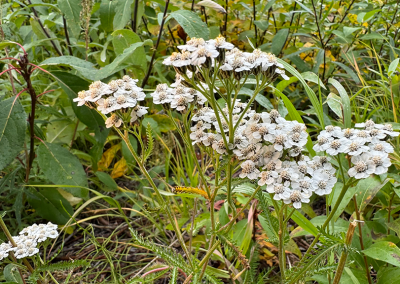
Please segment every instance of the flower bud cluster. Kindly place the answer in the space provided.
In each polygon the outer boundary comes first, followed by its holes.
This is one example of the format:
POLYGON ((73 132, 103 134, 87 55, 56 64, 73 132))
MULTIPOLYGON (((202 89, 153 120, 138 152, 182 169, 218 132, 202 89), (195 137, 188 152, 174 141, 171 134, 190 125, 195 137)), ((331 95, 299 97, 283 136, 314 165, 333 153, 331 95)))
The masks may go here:
POLYGON ((351 159, 352 166, 348 172, 349 176, 359 179, 363 179, 368 177, 372 174, 380 175, 387 172, 391 164, 388 154, 395 152, 390 143, 386 142, 389 138, 399 136, 399 133, 394 131, 391 124, 375 124, 372 120, 368 120, 364 123, 358 123, 354 126, 359 129, 350 128, 346 129, 341 129, 340 127, 329 125, 319 134, 317 142, 314 146, 314 151, 324 151, 331 156, 335 156, 341 153, 347 154, 351 159))
POLYGON ((49 222, 50 223, 44 224, 35 224, 31 226, 25 228, 20 232, 18 236, 13 236, 12 238, 17 246, 13 246, 10 242, 0 244, 0 260, 8 257, 10 252, 13 252, 15 257, 19 259, 32 256, 39 252, 38 244, 43 242, 49 239, 53 239, 57 238, 59 234, 57 230, 57 225, 53 224, 49 222))
POLYGON ((130 122, 135 122, 140 117, 147 113, 147 107, 138 106, 138 102, 144 100, 146 96, 141 88, 135 84, 139 81, 126 75, 121 79, 113 80, 106 84, 100 81, 95 81, 89 86, 89 90, 79 92, 78 97, 73 99, 73 101, 78 103, 78 106, 86 105, 92 108, 96 107, 98 111, 105 115, 111 114, 106 121, 106 127, 109 128, 113 126, 119 127, 123 124, 122 114, 126 112, 127 108, 131 110, 130 118, 130 122))

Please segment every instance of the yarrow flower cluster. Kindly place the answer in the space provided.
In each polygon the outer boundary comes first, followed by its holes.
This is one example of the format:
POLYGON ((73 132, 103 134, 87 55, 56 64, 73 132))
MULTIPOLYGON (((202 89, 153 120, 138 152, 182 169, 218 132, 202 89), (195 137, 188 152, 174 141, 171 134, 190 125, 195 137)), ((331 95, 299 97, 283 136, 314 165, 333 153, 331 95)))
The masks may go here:
POLYGON ((172 65, 178 74, 185 75, 187 70, 194 72, 199 80, 204 82, 204 74, 197 68, 208 69, 218 64, 219 68, 218 71, 223 78, 228 78, 232 76, 239 81, 243 76, 251 74, 258 75, 262 75, 268 78, 272 81, 280 75, 286 80, 289 79, 285 74, 284 70, 278 68, 283 68, 282 64, 278 63, 276 57, 272 54, 263 52, 257 48, 252 53, 239 51, 233 44, 226 42, 224 37, 220 36, 216 38, 206 41, 201 38, 191 38, 185 45, 177 46, 182 52, 175 52, 163 61, 163 65, 172 65))
POLYGON ((12 237, 17 246, 13 246, 10 242, 0 244, 0 260, 8 257, 10 252, 13 252, 16 258, 19 259, 32 256, 39 252, 38 244, 43 242, 49 239, 53 239, 57 238, 59 234, 57 230, 57 225, 53 224, 49 222, 50 223, 44 224, 35 224, 31 226, 25 228, 20 232, 18 236, 12 237))
POLYGON ((111 114, 106 121, 106 127, 109 128, 113 126, 118 127, 122 125, 128 109, 131 110, 130 115, 130 122, 133 123, 140 117, 144 116, 147 112, 147 107, 138 106, 138 102, 144 100, 146 96, 141 88, 135 84, 139 81, 126 75, 121 79, 113 80, 106 84, 100 81, 95 81, 89 86, 89 90, 79 92, 78 97, 73 99, 73 101, 78 103, 78 106, 86 105, 91 108, 95 108, 103 114, 106 115, 111 114))
MULTIPOLYGON (((210 147, 223 156, 231 149, 238 160, 242 160, 240 177, 257 181, 260 186, 266 185, 267 192, 274 194, 274 200, 282 200, 286 203, 292 203, 295 208, 300 208, 302 203, 307 203, 313 191, 319 195, 329 194, 337 180, 334 176, 335 170, 326 157, 318 156, 312 159, 302 155, 308 136, 305 125, 294 121, 287 121, 276 111, 258 113, 247 109, 247 104, 236 100, 233 105, 234 112, 232 124, 237 126, 233 139, 229 138, 229 121, 222 121, 222 128, 218 123, 214 109, 207 107, 201 108, 193 115, 192 119, 195 123, 191 130, 190 137, 194 144, 210 147), (226 144, 221 132, 224 132, 227 141, 234 141, 226 144), (295 156, 297 161, 292 161, 295 156)), ((228 106, 223 109, 224 115, 219 113, 220 117, 228 117, 228 106)))
POLYGON ((319 134, 317 142, 314 146, 314 151, 324 151, 331 156, 335 156, 341 153, 347 154, 351 159, 352 166, 348 172, 349 176, 358 179, 363 179, 368 177, 372 174, 380 175, 387 172, 391 164, 388 154, 395 152, 393 148, 387 141, 390 138, 399 136, 399 133, 394 131, 391 124, 375 124, 372 120, 368 120, 364 123, 359 123, 355 125, 356 129, 354 128, 342 129, 336 126, 329 125, 319 134))

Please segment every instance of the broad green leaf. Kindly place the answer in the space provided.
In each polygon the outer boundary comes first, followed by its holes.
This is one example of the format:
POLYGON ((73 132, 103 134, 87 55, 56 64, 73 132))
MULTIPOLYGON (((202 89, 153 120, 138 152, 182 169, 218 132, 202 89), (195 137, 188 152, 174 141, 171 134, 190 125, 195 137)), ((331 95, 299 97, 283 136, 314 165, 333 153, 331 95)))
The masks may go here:
POLYGON ((155 114, 154 115, 150 115, 146 117, 154 119, 157 122, 159 131, 162 132, 166 132, 171 131, 175 129, 175 125, 167 115, 155 114))
POLYGON ((24 282, 21 277, 19 273, 18 268, 16 265, 11 263, 4 267, 3 273, 4 275, 5 280, 11 283, 23 284, 24 282))
POLYGON ((57 57, 51 57, 45 60, 38 65, 41 66, 49 65, 62 66, 67 66, 72 68, 79 72, 82 76, 88 79, 93 81, 95 80, 95 76, 98 70, 94 68, 94 64, 79 58, 72 56, 61 56, 57 57))
POLYGON ((383 182, 381 182, 379 176, 371 176, 366 179, 362 179, 357 185, 356 193, 357 197, 357 201, 358 207, 360 212, 362 212, 369 203, 375 196, 382 187, 386 185, 386 183, 390 181, 389 177, 383 182))
POLYGON ((262 30, 267 30, 269 25, 269 23, 267 21, 263 20, 256 20, 258 21, 254 21, 254 23, 257 27, 258 28, 262 30))
POLYGON ((377 280, 377 284, 400 284, 400 268, 396 267, 381 267, 383 268, 379 269, 377 276, 378 282, 377 280))
POLYGON ((1 151, 0 158, 0 170, 4 169, 19 153, 22 149, 24 144, 26 127, 27 125, 25 112, 18 99, 13 97, 7 99, 0 102, 0 147, 1 151))
POLYGON ((114 16, 113 24, 114 30, 123 29, 129 21, 131 18, 133 0, 114 0, 115 18, 114 16))
POLYGON ((386 262, 395 266, 400 267, 400 249, 394 243, 385 241, 380 241, 375 243, 368 248, 362 251, 365 255, 374 259, 375 259, 386 262))
POLYGON ((201 38, 208 40, 209 38, 209 31, 206 24, 205 24, 197 14, 191 11, 187 10, 179 10, 170 14, 166 20, 166 23, 170 18, 174 18, 184 30, 188 35, 189 37, 194 38, 192 37, 201 38))
MULTIPOLYGON (((135 162, 134 158, 124 140, 121 144, 122 146, 122 148, 121 149, 123 157, 124 157, 128 164, 134 164, 135 162)), ((135 152, 136 151, 137 153, 138 143, 136 139, 133 135, 129 135, 129 139, 132 146, 135 152)))
MULTIPOLYGON (((78 159, 66 149, 59 145, 43 142, 38 148, 37 152, 38 158, 38 163, 45 176, 52 182, 55 184, 69 185, 87 187, 87 177, 82 165, 78 159)), ((66 187, 62 188, 77 197, 86 198, 88 193, 86 189, 66 187)))
POLYGON ((330 93, 327 98, 326 102, 334 113, 338 116, 338 117, 343 118, 342 107, 342 101, 340 97, 333 93, 330 93))
POLYGON ((394 231, 395 231, 398 236, 400 237, 400 219, 397 219, 389 223, 387 223, 388 228, 389 228, 394 231))
POLYGON ((399 61, 400 59, 398 58, 396 59, 390 63, 388 70, 388 72, 387 72, 389 77, 391 77, 391 76, 393 73, 397 68, 399 64, 399 61))
POLYGON ((344 27, 343 30, 343 32, 346 37, 350 35, 354 32, 361 29, 361 27, 344 27))
POLYGON ((58 192, 56 188, 42 188, 39 190, 32 188, 27 188, 25 192, 29 203, 35 210, 39 216, 54 223, 62 225, 66 223, 70 218, 73 213, 73 209, 68 201, 58 192))
POLYGON ((295 210, 293 215, 292 215, 291 219, 303 229, 308 232, 314 236, 315 236, 318 234, 318 230, 307 218, 302 215, 299 211, 295 210))
POLYGON ((321 126, 321 129, 325 127, 323 111, 322 106, 313 90, 310 88, 301 75, 298 71, 289 64, 281 59, 278 58, 277 61, 283 65, 286 70, 299 79, 299 80, 303 85, 308 96, 315 110, 321 126))
POLYGON ((59 0, 57 3, 61 11, 65 16, 68 28, 70 29, 72 37, 77 38, 79 38, 80 30, 81 32, 80 21, 80 14, 82 10, 82 5, 81 0, 59 0))
POLYGON ((272 40, 271 47, 271 52, 277 56, 279 55, 283 48, 285 44, 289 31, 289 29, 280 29, 275 35, 272 40))
POLYGON ((388 38, 386 37, 381 34, 377 32, 371 32, 367 34, 362 36, 361 38, 360 36, 360 39, 365 40, 372 40, 374 39, 383 40, 381 39, 385 40, 388 38))
POLYGON ((348 188, 344 196, 341 200, 338 200, 339 195, 342 189, 343 185, 342 183, 336 183, 334 188, 333 190, 333 194, 331 203, 331 207, 336 206, 336 202, 340 202, 339 206, 333 217, 333 220, 337 220, 339 217, 343 212, 353 197, 357 189, 357 187, 352 187, 348 188))
MULTIPOLYGON (((136 43, 141 42, 140 37, 131 30, 123 29, 125 30, 117 30, 112 33, 113 38, 112 41, 115 53, 118 55, 123 54, 124 50, 131 46, 132 44, 136 43)), ((124 62, 124 64, 131 65, 140 68, 134 68, 133 70, 138 78, 144 77, 145 72, 147 69, 147 62, 146 55, 144 47, 138 47, 124 62)))
POLYGON ((337 89, 340 95, 342 103, 344 118, 344 124, 345 128, 351 128, 352 123, 351 118, 351 106, 349 97, 346 91, 340 83, 336 80, 332 78, 331 78, 327 81, 330 83, 337 89))
POLYGON ((100 143, 102 148, 110 130, 105 127, 104 119, 94 110, 84 106, 79 107, 72 100, 77 97, 77 92, 89 89, 89 83, 76 75, 67 72, 61 71, 54 71, 51 73, 55 78, 60 86, 68 96, 71 102, 74 111, 79 120, 85 124, 91 129, 95 131, 95 137, 99 144, 100 143))
POLYGON ((115 5, 116 1, 104 0, 101 1, 99 12, 100 14, 100 20, 101 24, 100 28, 107 32, 112 32, 113 30, 113 22, 116 11, 115 10, 115 5))
MULTIPOLYGON (((269 100, 262 95, 261 94, 257 94, 255 100, 257 102, 262 106, 269 111, 273 109, 273 106, 269 100)), ((248 88, 244 87, 242 87, 238 94, 241 94, 246 95, 250 97, 252 97, 254 93, 254 91, 248 88)))
POLYGON ((110 190, 107 191, 116 191, 118 190, 118 186, 114 179, 109 175, 107 173, 98 171, 98 172, 95 173, 96 175, 103 184, 110 190))
POLYGON ((356 74, 351 68, 344 64, 340 62, 334 61, 332 61, 332 63, 339 66, 344 70, 345 70, 348 75, 355 81, 355 83, 359 84, 360 83, 360 79, 359 78, 356 74))
POLYGON ((113 74, 125 68, 124 62, 125 62, 127 58, 131 57, 134 52, 135 52, 137 48, 141 47, 144 45, 152 45, 152 41, 148 39, 143 42, 138 42, 133 44, 129 47, 125 49, 123 53, 117 56, 112 63, 109 64, 105 67, 97 71, 95 76, 95 80, 101 80, 108 77, 113 74))
POLYGON ((322 81, 318 76, 318 75, 312 72, 303 72, 301 74, 304 80, 312 82, 318 85, 324 89, 326 90, 326 88, 322 81))
MULTIPOLYGON (((300 115, 290 100, 281 92, 277 89, 273 89, 275 90, 275 94, 280 97, 283 101, 289 113, 288 114, 291 120, 295 120, 299 122, 300 123, 304 123, 304 122, 300 115)), ((306 146, 306 147, 308 151, 311 156, 315 156, 315 151, 313 150, 313 146, 310 135, 309 137, 308 135, 308 140, 306 146)))

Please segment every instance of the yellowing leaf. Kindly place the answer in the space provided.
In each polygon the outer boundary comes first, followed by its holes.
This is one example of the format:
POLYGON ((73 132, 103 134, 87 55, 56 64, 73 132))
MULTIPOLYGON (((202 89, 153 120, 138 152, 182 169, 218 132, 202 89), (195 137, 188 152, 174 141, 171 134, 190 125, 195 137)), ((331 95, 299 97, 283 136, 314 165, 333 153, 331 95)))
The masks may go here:
POLYGON ((57 188, 58 191, 70 204, 72 206, 76 205, 82 201, 82 198, 79 198, 74 196, 70 193, 60 188, 57 188))
POLYGON ((124 175, 128 169, 127 163, 125 159, 123 158, 120 160, 115 164, 113 169, 111 173, 111 177, 114 179, 120 177, 124 175))
POLYGON ((121 143, 120 143, 113 146, 105 152, 103 154, 101 159, 98 163, 98 170, 101 171, 106 171, 109 167, 116 154, 121 148, 121 143))

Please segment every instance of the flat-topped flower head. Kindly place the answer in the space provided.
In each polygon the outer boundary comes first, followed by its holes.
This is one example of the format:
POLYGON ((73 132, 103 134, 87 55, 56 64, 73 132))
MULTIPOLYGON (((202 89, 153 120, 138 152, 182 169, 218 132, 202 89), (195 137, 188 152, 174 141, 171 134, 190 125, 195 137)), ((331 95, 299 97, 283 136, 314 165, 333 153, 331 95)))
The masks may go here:
POLYGON ((383 141, 379 141, 378 143, 371 143, 369 146, 370 149, 374 151, 376 151, 388 153, 393 153, 394 151, 394 149, 392 145, 388 143, 383 141))
POLYGON ((290 192, 289 185, 288 183, 282 184, 278 183, 274 183, 267 186, 267 192, 272 193, 274 194, 273 200, 282 200, 290 198, 290 192))
POLYGON ((311 196, 308 193, 302 192, 299 190, 291 190, 290 193, 289 197, 283 200, 285 204, 289 204, 292 203, 294 208, 299 209, 301 208, 303 202, 304 203, 309 203, 310 201, 309 197, 311 196))
POLYGON ((357 179, 364 179, 368 177, 375 172, 376 168, 376 164, 371 160, 371 155, 368 153, 362 153, 364 154, 357 156, 353 156, 351 159, 352 164, 353 162, 353 167, 349 169, 348 173, 350 177, 354 177, 357 179))
POLYGON ((207 43, 203 40, 205 39, 199 38, 194 37, 187 41, 185 45, 176 46, 178 47, 178 49, 185 51, 194 51, 200 47, 205 45, 207 43))
POLYGON ((375 166, 375 169, 374 174, 375 174, 379 175, 387 172, 389 167, 391 166, 391 162, 389 158, 388 159, 388 154, 384 152, 374 151, 372 151, 368 154, 370 154, 370 159, 375 166))
POLYGON ((110 128, 114 126, 118 128, 119 127, 121 126, 123 122, 122 120, 117 114, 113 113, 105 122, 107 128, 110 128))
POLYGON ((257 179, 257 178, 260 173, 260 172, 256 167, 255 163, 253 161, 249 160, 246 161, 241 164, 241 166, 242 170, 239 176, 242 178, 246 178, 246 177, 252 180, 257 179))
POLYGON ((78 93, 78 97, 73 99, 74 102, 78 102, 78 104, 76 105, 80 106, 84 105, 90 97, 90 92, 88 91, 81 91, 79 92, 78 93))
POLYGON ((149 108, 147 107, 145 107, 137 105, 137 106, 132 109, 131 113, 130 117, 131 116, 130 122, 132 123, 138 120, 138 118, 140 118, 144 116, 144 115, 148 113, 147 109, 149 108))
POLYGON ((275 181, 278 177, 278 173, 274 171, 262 171, 259 175, 258 185, 262 186, 265 185, 269 185, 275 182, 275 181))

